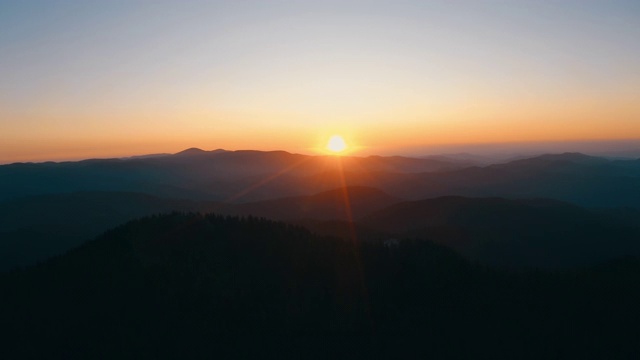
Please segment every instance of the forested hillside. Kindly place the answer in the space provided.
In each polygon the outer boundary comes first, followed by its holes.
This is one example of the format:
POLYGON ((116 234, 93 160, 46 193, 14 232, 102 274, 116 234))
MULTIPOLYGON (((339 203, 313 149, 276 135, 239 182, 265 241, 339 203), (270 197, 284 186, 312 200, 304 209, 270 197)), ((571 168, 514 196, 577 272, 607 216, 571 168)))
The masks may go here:
POLYGON ((628 358, 639 350, 640 304, 640 260, 631 257, 588 269, 560 272, 511 272, 494 270, 468 262, 449 249, 422 239, 361 243, 356 239, 345 240, 316 236, 302 228, 262 219, 174 213, 139 219, 119 227, 66 254, 25 270, 0 275, 0 320, 5 331, 2 348, 3 358, 148 358, 214 357, 250 358, 272 356, 307 358, 333 356, 355 358, 419 356, 441 358, 565 359, 628 358))

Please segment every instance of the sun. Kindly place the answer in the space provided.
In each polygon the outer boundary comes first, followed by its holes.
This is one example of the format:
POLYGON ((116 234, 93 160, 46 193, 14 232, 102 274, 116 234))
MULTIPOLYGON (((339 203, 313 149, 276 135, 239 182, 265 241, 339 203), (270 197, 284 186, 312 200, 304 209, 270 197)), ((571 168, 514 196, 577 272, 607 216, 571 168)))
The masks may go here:
POLYGON ((347 149, 347 145, 342 136, 338 135, 332 135, 329 140, 326 146, 327 150, 328 150, 334 153, 340 153, 346 150, 347 149))

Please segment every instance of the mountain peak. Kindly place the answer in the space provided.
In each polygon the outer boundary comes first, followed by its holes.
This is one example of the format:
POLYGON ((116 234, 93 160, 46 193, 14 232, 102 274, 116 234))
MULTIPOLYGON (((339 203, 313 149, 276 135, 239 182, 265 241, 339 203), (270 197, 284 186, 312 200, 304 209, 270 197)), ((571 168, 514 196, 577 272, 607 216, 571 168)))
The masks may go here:
POLYGON ((207 152, 199 148, 193 147, 192 147, 179 152, 174 155, 193 155, 202 154, 207 152))
POLYGON ((223 149, 210 150, 210 151, 199 149, 201 148, 192 147, 174 154, 174 155, 183 156, 192 156, 196 155, 213 154, 222 153, 227 151, 223 149))

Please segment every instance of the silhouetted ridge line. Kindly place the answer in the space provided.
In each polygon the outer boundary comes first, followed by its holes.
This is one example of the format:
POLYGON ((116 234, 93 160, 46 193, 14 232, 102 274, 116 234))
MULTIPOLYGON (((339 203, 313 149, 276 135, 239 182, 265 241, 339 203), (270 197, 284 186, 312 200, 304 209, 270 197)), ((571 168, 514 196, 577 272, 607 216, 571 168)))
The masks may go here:
POLYGON ((568 162, 586 164, 595 164, 606 163, 610 161, 606 159, 601 157, 587 155, 585 154, 573 152, 567 152, 559 154, 545 154, 512 161, 506 164, 516 164, 522 162, 568 162))
POLYGON ((195 148, 192 148, 186 149, 175 154, 173 155, 200 155, 208 152, 198 148, 193 147, 195 148))

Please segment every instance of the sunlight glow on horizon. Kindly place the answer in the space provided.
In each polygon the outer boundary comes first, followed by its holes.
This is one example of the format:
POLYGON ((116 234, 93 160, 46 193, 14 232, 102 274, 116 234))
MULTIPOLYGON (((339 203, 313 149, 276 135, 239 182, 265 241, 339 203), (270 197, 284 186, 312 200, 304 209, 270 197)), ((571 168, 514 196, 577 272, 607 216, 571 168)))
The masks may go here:
POLYGON ((326 146, 327 149, 332 152, 336 154, 339 154, 345 151, 348 147, 345 141, 342 136, 338 135, 332 135, 329 140, 326 146))
POLYGON ((543 2, 528 0, 510 3, 464 1, 345 1, 302 2, 285 0, 276 2, 246 1, 183 2, 162 0, 156 2, 36 1, 0 4, 0 79, 0 162, 104 157, 178 151, 183 148, 281 150, 302 153, 325 153, 326 128, 338 132, 349 141, 348 153, 392 153, 403 148, 455 144, 640 139, 640 3, 625 0, 543 2))

